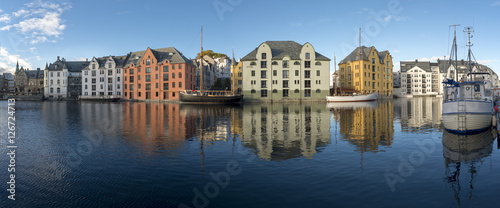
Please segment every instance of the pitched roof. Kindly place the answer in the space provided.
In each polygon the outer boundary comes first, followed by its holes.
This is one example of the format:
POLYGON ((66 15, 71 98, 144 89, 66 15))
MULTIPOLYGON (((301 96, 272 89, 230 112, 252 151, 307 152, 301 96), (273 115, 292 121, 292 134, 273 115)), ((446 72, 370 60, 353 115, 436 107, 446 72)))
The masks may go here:
POLYGON ((62 60, 59 59, 52 63, 46 67, 46 70, 53 71, 59 70, 68 69, 69 72, 81 72, 81 70, 87 66, 91 62, 87 61, 67 61, 63 58, 62 60))
POLYGON ((43 78, 44 74, 43 75, 43 71, 37 70, 27 70, 25 71, 28 78, 32 79, 39 78, 43 78))
MULTIPOLYGON (((272 56, 271 60, 280 60, 284 58, 285 56, 289 56, 291 60, 299 60, 303 45, 300 44, 294 41, 267 41, 263 43, 265 43, 271 48, 272 56)), ((242 58, 241 61, 254 60, 256 60, 258 47, 242 58)), ((330 59, 317 52, 316 53, 316 60, 323 60, 330 61, 330 59)))
POLYGON ((400 68, 401 72, 405 72, 415 67, 418 67, 423 70, 427 72, 431 72, 431 65, 430 61, 420 61, 417 60, 413 61, 401 61, 400 64, 400 68))
MULTIPOLYGON (((377 51, 374 46, 369 47, 363 46, 361 46, 361 55, 360 56, 361 60, 370 61, 368 58, 372 48, 376 51, 379 58, 379 60, 384 60, 385 57, 388 52, 387 50, 383 51, 377 51)), ((344 64, 348 62, 351 62, 359 60, 358 57, 358 52, 360 48, 360 47, 358 47, 355 49, 347 56, 341 61, 340 60, 339 64, 344 64)))
MULTIPOLYGON (((151 50, 156 59, 158 64, 162 63, 167 60, 171 63, 173 64, 184 63, 192 64, 191 61, 175 48, 173 47, 167 47, 169 48, 151 49, 151 50)), ((132 64, 136 65, 140 65, 140 61, 144 55, 146 51, 147 50, 132 52, 131 52, 125 57, 123 66, 124 68, 128 67, 132 64)))

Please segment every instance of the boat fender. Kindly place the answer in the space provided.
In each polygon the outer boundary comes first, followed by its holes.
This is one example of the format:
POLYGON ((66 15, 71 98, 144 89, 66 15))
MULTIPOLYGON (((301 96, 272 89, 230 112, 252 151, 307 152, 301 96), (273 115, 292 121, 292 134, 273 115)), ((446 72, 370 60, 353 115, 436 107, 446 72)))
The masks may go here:
POLYGON ((492 118, 492 126, 495 127, 497 126, 497 122, 496 115, 493 115, 492 118))

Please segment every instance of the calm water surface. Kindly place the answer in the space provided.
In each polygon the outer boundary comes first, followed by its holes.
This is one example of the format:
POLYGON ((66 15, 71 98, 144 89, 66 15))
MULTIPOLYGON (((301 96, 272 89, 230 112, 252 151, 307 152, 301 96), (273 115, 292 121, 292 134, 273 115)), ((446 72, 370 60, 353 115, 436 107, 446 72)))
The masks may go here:
POLYGON ((1 207, 247 207, 464 207, 495 206, 500 188, 500 153, 495 132, 487 131, 473 136, 461 137, 443 131, 441 124, 441 100, 434 98, 413 98, 357 104, 249 104, 232 106, 143 103, 43 102, 16 102, 16 134, 18 145, 16 160, 16 201, 7 200, 8 163, 7 150, 7 101, 0 101, 1 121, 0 157, 1 207))

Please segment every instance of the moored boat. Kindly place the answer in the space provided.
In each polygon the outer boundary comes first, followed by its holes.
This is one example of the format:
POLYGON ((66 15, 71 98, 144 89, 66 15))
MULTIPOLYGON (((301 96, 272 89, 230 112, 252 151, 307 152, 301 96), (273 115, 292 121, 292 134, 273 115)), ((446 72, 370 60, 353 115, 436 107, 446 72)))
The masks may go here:
POLYGON ((192 92, 187 91, 183 92, 179 92, 180 96, 179 98, 181 102, 188 102, 209 103, 228 103, 241 102, 243 98, 243 95, 238 95, 228 94, 220 92, 206 92, 202 93, 198 91, 192 92))
POLYGON ((327 102, 362 102, 373 101, 377 99, 378 97, 378 93, 375 93, 364 95, 353 93, 352 95, 348 95, 332 96, 326 96, 327 102))

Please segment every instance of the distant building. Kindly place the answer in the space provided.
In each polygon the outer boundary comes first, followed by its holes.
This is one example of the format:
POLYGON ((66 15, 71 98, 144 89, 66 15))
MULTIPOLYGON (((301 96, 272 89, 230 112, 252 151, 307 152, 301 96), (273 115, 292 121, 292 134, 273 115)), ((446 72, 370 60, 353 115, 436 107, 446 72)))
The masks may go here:
MULTIPOLYGON (((208 56, 205 55, 203 59, 203 90, 210 90, 215 83, 216 79, 216 77, 214 69, 214 63, 213 59, 208 56)), ((196 69, 196 89, 198 90, 202 89, 200 87, 201 67, 200 69, 201 63, 201 59, 191 59, 191 62, 195 65, 196 69)))
POLYGON ((115 98, 121 98, 123 90, 123 66, 128 56, 108 56, 106 57, 97 58, 93 57, 88 66, 82 69, 82 97, 80 97, 84 99, 115 98))
POLYGON ((257 48, 241 59, 243 70, 243 89, 244 99, 248 101, 298 100, 325 100, 325 96, 329 94, 330 70, 330 59, 316 52, 313 46, 308 42, 303 45, 293 41, 268 41, 260 44, 257 48))
POLYGON ((438 92, 433 91, 433 84, 432 80, 433 78, 432 74, 434 68, 434 72, 438 68, 437 64, 432 64, 429 62, 414 60, 416 61, 404 61, 400 62, 401 84, 403 91, 406 91, 406 95, 411 95, 415 96, 422 95, 437 95, 438 92))
POLYGON ((378 51, 374 46, 370 47, 361 46, 352 51, 350 54, 339 63, 340 88, 347 90, 352 90, 363 93, 372 93, 377 92, 381 95, 393 96, 393 68, 392 57, 388 51, 378 51))
POLYGON ((189 59, 188 59, 174 47, 155 49, 148 48, 143 51, 133 52, 129 53, 123 67, 123 82, 124 86, 123 91, 123 99, 152 100, 179 100, 179 91, 191 90, 195 90, 195 84, 196 68, 189 59))
POLYGON ((17 64, 16 67, 14 82, 15 88, 15 93, 20 94, 26 94, 43 93, 44 82, 43 71, 41 71, 39 67, 37 70, 32 70, 24 69, 23 67, 19 68, 19 64, 17 64))
POLYGON ((7 94, 8 92, 8 81, 9 80, 5 79, 4 75, 0 75, 0 95, 7 94))
POLYGON ((214 59, 215 63, 215 68, 216 78, 219 79, 230 79, 231 77, 231 69, 232 61, 226 56, 218 58, 216 58, 214 59))
POLYGON ((393 72, 393 87, 396 88, 400 88, 401 86, 401 76, 400 72, 393 72))
POLYGON ((242 66, 242 62, 236 62, 233 57, 231 68, 231 73, 232 89, 234 94, 242 94, 243 82, 242 76, 243 76, 242 66))
POLYGON ((66 61, 63 57, 62 59, 58 56, 56 61, 45 67, 44 72, 44 94, 46 98, 68 98, 77 99, 80 94, 81 96, 82 90, 81 91, 82 84, 81 80, 82 76, 81 73, 83 68, 87 67, 90 62, 88 61, 66 61))
POLYGON ((14 93, 15 91, 15 78, 13 74, 9 73, 4 73, 3 75, 4 79, 6 79, 8 83, 8 92, 10 93, 14 93))

